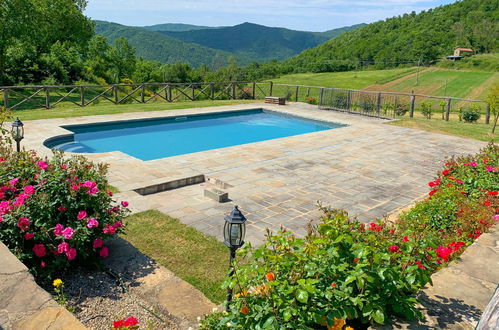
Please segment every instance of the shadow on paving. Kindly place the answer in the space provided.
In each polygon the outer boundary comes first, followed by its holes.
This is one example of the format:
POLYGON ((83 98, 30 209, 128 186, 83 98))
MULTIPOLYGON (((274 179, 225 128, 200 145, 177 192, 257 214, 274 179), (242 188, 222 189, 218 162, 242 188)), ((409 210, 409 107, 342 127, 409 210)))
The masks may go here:
POLYGON ((439 295, 433 296, 429 296, 423 291, 417 294, 427 319, 410 321, 396 320, 391 324, 379 329, 430 329, 434 330, 439 329, 473 329, 472 323, 477 323, 481 316, 481 311, 473 305, 466 304, 461 300, 453 298, 447 298, 439 295))

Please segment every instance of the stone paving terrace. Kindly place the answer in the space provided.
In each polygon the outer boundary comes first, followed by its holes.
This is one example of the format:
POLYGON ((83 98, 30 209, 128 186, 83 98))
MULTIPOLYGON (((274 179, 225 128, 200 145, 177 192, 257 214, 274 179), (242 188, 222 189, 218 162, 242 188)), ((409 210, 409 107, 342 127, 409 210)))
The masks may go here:
POLYGON ((276 230, 283 226, 299 234, 304 234, 309 220, 317 219, 320 214, 316 205, 318 201, 336 208, 343 208, 363 221, 369 221, 408 206, 428 192, 427 182, 432 180, 446 158, 452 155, 474 153, 486 143, 389 125, 386 120, 317 109, 317 107, 303 104, 276 106, 264 104, 204 108, 32 121, 26 123, 26 137, 25 146, 49 155, 50 151, 41 144, 49 137, 68 133, 60 125, 185 115, 199 113, 241 110, 260 107, 309 118, 346 124, 350 125, 336 129, 177 156, 145 162, 119 152, 87 155, 92 159, 110 164, 109 182, 123 191, 119 197, 129 200, 134 211, 157 209, 221 240, 224 217, 236 203, 248 218, 247 240, 259 245, 263 240, 266 228, 276 230), (204 183, 144 196, 136 193, 135 189, 201 174, 208 180, 218 180, 229 194, 230 202, 218 203, 203 196, 203 189, 210 183, 204 183))

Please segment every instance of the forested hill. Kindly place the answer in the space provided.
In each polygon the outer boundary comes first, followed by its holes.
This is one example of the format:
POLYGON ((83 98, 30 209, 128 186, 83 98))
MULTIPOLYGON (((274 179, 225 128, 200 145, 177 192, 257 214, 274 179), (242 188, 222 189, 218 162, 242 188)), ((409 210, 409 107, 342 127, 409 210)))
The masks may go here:
POLYGON ((167 23, 163 24, 159 24, 148 26, 141 27, 150 31, 157 31, 155 32, 164 31, 179 32, 195 30, 212 29, 216 29, 221 27, 215 27, 201 26, 188 24, 176 23, 167 23))
POLYGON ((389 66, 406 61, 421 61, 425 62, 438 59, 452 54, 455 47, 469 47, 480 53, 495 52, 499 51, 499 8, 499 0, 463 0, 452 4, 435 8, 416 14, 415 12, 373 23, 359 29, 347 32, 314 48, 306 50, 297 56, 289 60, 285 64, 304 71, 321 72, 345 69, 349 66, 355 66, 361 61, 373 62, 389 66))
POLYGON ((199 29, 179 32, 165 31, 160 31, 163 33, 174 38, 189 42, 203 45, 212 48, 222 50, 249 57, 257 61, 264 61, 274 59, 283 60, 295 55, 308 48, 314 47, 347 30, 353 29, 359 26, 347 27, 322 33, 318 33, 302 31, 298 31, 282 28, 269 27, 251 23, 244 23, 235 26, 210 29, 199 29))
POLYGON ((195 67, 205 64, 216 68, 228 64, 228 57, 234 55, 239 64, 248 64, 251 60, 243 55, 232 54, 221 50, 213 49, 197 44, 182 41, 157 32, 147 30, 143 28, 126 26, 114 23, 99 21, 95 21, 95 33, 104 36, 111 42, 121 37, 126 38, 129 44, 133 46, 136 50, 137 55, 149 60, 154 60, 165 63, 174 63, 179 62, 184 63, 188 63, 195 67))
POLYGON ((368 24, 363 23, 359 24, 358 24, 330 30, 323 32, 316 32, 316 34, 326 37, 328 40, 336 37, 346 32, 360 28, 365 26, 368 24))

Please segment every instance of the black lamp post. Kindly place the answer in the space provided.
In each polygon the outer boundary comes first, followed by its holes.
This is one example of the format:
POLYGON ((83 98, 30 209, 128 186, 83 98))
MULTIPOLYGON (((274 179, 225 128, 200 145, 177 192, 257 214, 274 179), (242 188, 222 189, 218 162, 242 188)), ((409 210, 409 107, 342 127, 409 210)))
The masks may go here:
POLYGON ((11 131, 14 141, 16 141, 17 148, 17 152, 20 152, 20 143, 21 141, 24 137, 24 125, 20 120, 18 117, 12 124, 12 129, 11 131))
MULTIPOLYGON (((232 263, 234 258, 235 258, 236 250, 244 245, 245 229, 245 224, 246 218, 238 208, 238 206, 235 206, 231 213, 224 218, 225 222, 224 229, 224 244, 230 248, 229 268, 230 270, 229 275, 231 278, 234 274, 234 268, 232 263)), ((233 291, 230 287, 227 290, 227 310, 229 309, 230 303, 232 299, 232 295, 233 291)))

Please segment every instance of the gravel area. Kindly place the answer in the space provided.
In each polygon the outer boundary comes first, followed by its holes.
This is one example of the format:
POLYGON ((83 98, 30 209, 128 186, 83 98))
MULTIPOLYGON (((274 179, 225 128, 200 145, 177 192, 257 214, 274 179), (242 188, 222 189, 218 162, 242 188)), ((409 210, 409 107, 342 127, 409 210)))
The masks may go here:
MULTIPOLYGON (((173 319, 169 316, 167 312, 158 307, 153 305, 133 292, 128 291, 126 280, 122 285, 112 276, 106 272, 102 271, 90 270, 83 268, 78 268, 64 274, 61 278, 65 284, 64 291, 68 298, 68 309, 74 308, 73 313, 87 328, 98 330, 103 329, 107 330, 112 328, 113 321, 119 320, 133 316, 137 318, 141 326, 147 329, 156 329, 175 330, 179 328, 173 319)), ((49 292, 55 294, 50 282, 41 285, 49 292)))

